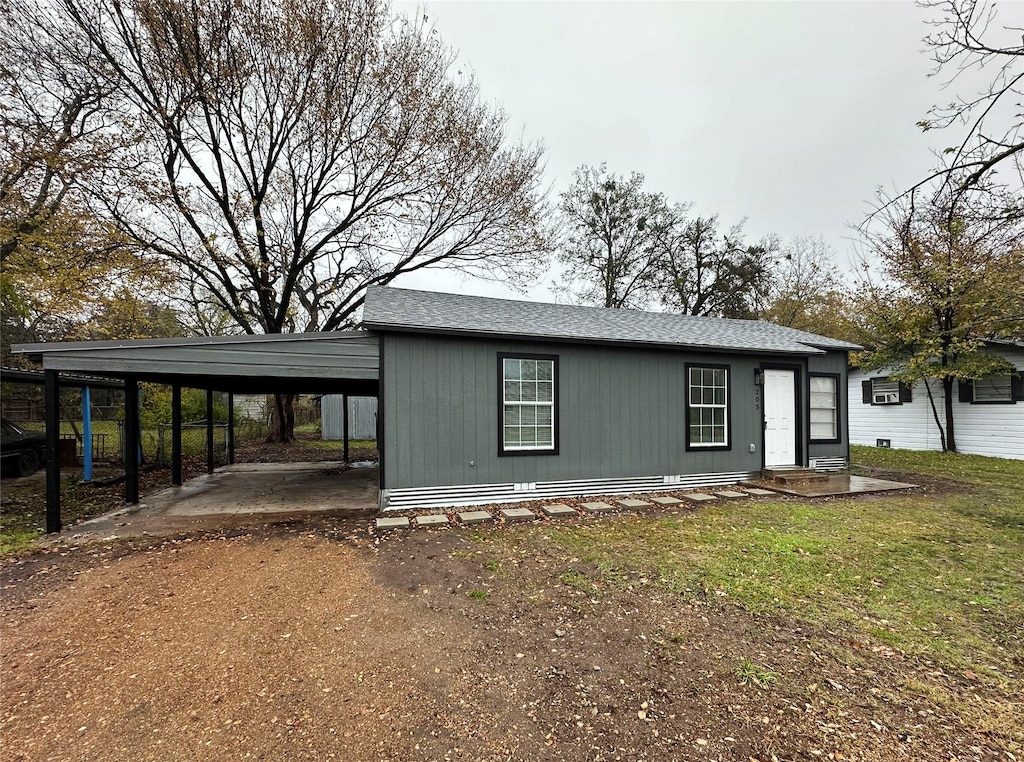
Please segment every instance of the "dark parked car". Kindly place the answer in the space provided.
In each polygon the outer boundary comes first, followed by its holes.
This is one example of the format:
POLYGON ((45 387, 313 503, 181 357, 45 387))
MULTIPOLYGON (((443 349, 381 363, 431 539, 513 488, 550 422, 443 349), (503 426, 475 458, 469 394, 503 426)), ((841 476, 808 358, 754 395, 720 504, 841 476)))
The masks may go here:
POLYGON ((20 476, 26 476, 36 471, 45 460, 46 451, 44 435, 33 432, 26 432, 5 419, 0 419, 0 426, 2 426, 2 440, 0 440, 0 463, 4 472, 13 472, 20 476))

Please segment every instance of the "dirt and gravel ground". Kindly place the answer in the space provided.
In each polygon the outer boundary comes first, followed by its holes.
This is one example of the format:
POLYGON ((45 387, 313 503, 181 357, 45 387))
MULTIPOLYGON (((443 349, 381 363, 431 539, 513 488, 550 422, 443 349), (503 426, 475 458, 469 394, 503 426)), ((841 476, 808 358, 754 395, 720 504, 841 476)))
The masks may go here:
MULTIPOLYGON (((988 699, 967 681, 877 647, 873 651, 838 634, 759 617, 716 599, 685 600, 642 578, 614 589, 569 582, 586 578, 586 563, 545 542, 545 525, 488 528, 479 533, 449 529, 373 537, 365 519, 314 518, 227 533, 56 549, 7 561, 3 567, 3 644, 0 655, 0 760, 344 759, 349 760, 613 760, 1008 759, 987 745, 983 729, 969 727, 897 687, 941 679, 981 703, 988 699), (733 671, 744 658, 771 665, 779 680, 768 691, 739 683, 733 671)), ((596 520, 629 521, 628 515, 596 520)))

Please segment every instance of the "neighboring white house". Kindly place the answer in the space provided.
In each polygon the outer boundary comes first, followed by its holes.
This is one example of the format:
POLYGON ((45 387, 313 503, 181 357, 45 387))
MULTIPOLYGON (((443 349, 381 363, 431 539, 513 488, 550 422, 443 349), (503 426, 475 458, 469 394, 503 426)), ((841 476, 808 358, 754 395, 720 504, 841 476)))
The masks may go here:
MULTIPOLYGON (((988 346, 990 351, 1007 359, 1018 370, 1016 374, 994 377, 975 382, 954 382, 954 416, 956 444, 959 452, 1024 460, 1024 342, 994 342, 988 346)), ((911 388, 888 378, 884 370, 868 373, 852 367, 849 373, 848 392, 850 443, 855 444, 921 450, 941 450, 941 441, 924 383, 920 382, 911 388)), ((940 419, 944 422, 944 400, 941 384, 932 381, 930 385, 940 419)))

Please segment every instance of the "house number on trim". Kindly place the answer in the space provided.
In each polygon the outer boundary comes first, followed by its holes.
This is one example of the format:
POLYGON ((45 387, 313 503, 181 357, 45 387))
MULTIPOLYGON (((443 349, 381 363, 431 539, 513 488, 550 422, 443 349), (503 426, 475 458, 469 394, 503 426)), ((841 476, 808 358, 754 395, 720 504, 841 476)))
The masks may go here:
POLYGON ((754 410, 760 410, 761 406, 761 393, 759 388, 755 388, 754 401, 754 410))

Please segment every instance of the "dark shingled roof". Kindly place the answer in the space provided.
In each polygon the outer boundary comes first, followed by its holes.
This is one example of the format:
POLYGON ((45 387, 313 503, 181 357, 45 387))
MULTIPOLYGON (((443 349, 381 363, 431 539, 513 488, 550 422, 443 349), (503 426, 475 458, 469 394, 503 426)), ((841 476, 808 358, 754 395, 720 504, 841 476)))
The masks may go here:
POLYGON ((372 287, 367 290, 363 313, 363 327, 369 329, 417 331, 605 343, 704 348, 780 353, 821 354, 823 349, 856 350, 858 345, 760 321, 713 318, 629 310, 541 303, 411 290, 391 287, 372 287))

